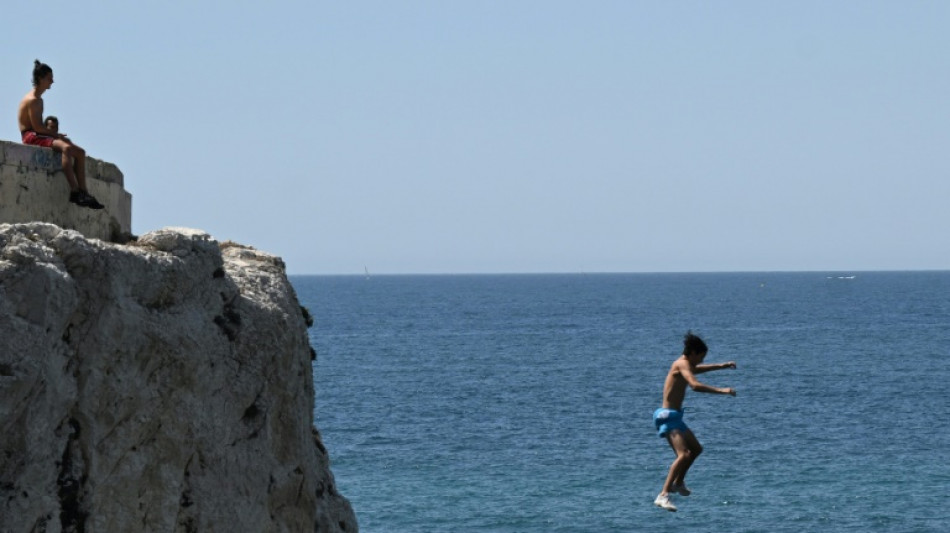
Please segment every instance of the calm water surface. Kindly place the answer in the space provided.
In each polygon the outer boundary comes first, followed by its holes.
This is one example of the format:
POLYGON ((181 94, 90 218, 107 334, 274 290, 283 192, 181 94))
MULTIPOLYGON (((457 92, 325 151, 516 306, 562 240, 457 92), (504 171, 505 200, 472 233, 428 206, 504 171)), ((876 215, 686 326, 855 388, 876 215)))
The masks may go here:
POLYGON ((292 277, 301 302, 316 317, 310 340, 319 353, 314 369, 317 391, 315 419, 330 453, 339 490, 353 502, 363 532, 389 532, 765 531, 950 531, 948 448, 950 408, 946 384, 950 375, 950 272, 831 273, 292 277), (689 474, 693 496, 674 499, 681 511, 672 514, 651 505, 674 455, 655 434, 651 420, 668 366, 681 350, 681 335, 691 327, 711 346, 707 362, 735 360, 739 368, 701 375, 706 383, 737 388, 737 398, 688 392, 686 420, 706 448, 689 474))

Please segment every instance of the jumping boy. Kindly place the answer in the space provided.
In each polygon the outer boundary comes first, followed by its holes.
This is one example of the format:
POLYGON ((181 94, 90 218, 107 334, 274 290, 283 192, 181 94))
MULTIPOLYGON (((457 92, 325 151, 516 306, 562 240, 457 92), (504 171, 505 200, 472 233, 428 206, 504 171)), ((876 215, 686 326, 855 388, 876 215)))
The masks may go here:
POLYGON ((85 174, 85 150, 74 143, 66 136, 46 126, 43 120, 43 103, 42 96, 45 91, 49 90, 54 82, 52 69, 47 65, 37 60, 34 64, 32 83, 34 88, 23 97, 18 108, 18 121, 23 144, 46 147, 62 154, 62 164, 70 189, 69 201, 77 205, 93 209, 101 209, 105 207, 87 192, 85 174))
POLYGON ((654 502, 656 506, 675 512, 677 507, 670 501, 670 494, 674 492, 686 497, 692 492, 685 486, 685 477, 688 470, 703 449, 697 438, 682 420, 683 414, 682 406, 687 386, 698 392, 736 395, 734 388, 717 388, 702 383, 696 378, 696 374, 723 369, 736 369, 735 362, 701 365, 709 349, 702 339, 689 331, 684 338, 684 347, 682 355, 673 362, 664 383, 662 407, 654 411, 653 418, 659 437, 666 438, 676 455, 662 489, 654 502))

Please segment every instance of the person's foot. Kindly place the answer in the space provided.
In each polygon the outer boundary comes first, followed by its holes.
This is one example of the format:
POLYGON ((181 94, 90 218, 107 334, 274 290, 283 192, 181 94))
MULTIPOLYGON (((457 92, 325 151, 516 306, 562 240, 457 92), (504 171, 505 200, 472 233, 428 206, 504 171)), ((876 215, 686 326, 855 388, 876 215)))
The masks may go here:
POLYGON ((92 209, 97 210, 103 209, 105 206, 98 201, 98 200, 87 192, 85 191, 81 191, 85 198, 85 207, 92 209))
POLYGON ((69 201, 74 204, 96 210, 104 208, 104 205, 98 202, 97 199, 85 191, 81 190, 77 190, 70 193, 69 201))
POLYGON ((677 511, 676 506, 671 502, 668 493, 662 493, 657 496, 654 502, 656 506, 667 510, 673 512, 677 511))
POLYGON ((684 483, 680 483, 671 485, 671 492, 675 492, 682 496, 688 496, 691 494, 691 490, 687 487, 686 487, 684 483))

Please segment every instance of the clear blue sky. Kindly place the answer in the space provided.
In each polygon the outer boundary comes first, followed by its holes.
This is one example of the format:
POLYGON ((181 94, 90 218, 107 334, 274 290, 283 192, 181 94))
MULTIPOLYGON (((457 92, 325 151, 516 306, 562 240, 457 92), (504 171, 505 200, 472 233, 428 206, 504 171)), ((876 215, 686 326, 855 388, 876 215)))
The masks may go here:
POLYGON ((56 84, 45 97, 47 112, 60 116, 62 129, 94 156, 118 164, 133 195, 133 230, 138 234, 172 225, 201 228, 220 240, 235 240, 284 257, 290 273, 394 273, 950 269, 950 161, 950 2, 844 1, 784 2, 506 1, 94 2, 54 2, 5 4, 0 42, 0 97, 10 112, 0 138, 17 141, 15 106, 28 89, 35 57, 53 66, 56 84))

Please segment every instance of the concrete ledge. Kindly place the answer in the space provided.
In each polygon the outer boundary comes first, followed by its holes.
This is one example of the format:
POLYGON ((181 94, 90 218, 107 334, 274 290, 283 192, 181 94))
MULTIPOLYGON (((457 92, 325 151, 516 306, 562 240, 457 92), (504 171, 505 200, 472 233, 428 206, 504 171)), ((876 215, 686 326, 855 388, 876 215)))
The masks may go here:
MULTIPOLYGON (((35 171, 53 174, 62 170, 60 154, 46 148, 30 146, 19 143, 0 141, 0 163, 18 167, 26 171, 35 171)), ((124 176, 114 164, 87 157, 86 164, 86 172, 87 178, 97 179, 104 182, 117 184, 124 187, 124 176)))
POLYGON ((86 237, 115 242, 126 242, 131 235, 131 195, 123 189, 124 177, 114 164, 86 157, 87 189, 106 207, 99 211, 77 206, 68 202, 69 187, 61 166, 61 155, 48 148, 36 147, 0 140, 0 223, 47 222, 78 231, 86 237))

